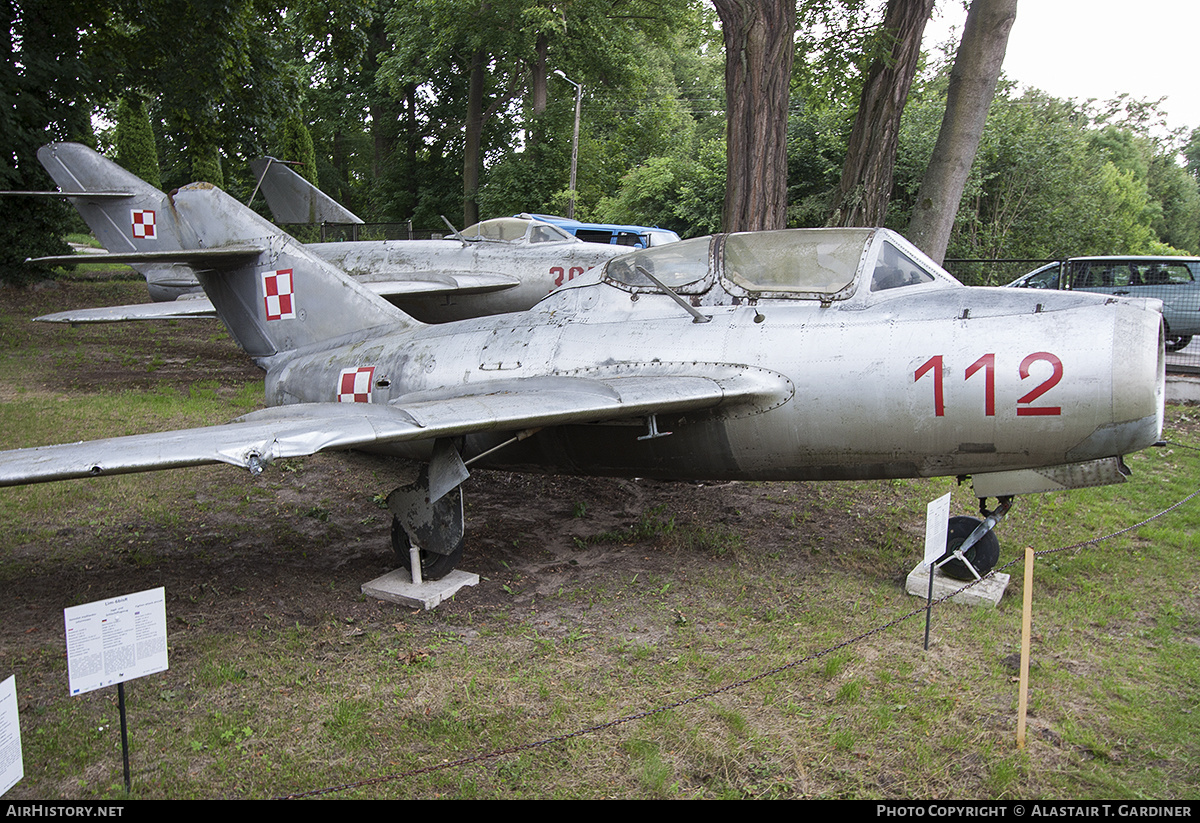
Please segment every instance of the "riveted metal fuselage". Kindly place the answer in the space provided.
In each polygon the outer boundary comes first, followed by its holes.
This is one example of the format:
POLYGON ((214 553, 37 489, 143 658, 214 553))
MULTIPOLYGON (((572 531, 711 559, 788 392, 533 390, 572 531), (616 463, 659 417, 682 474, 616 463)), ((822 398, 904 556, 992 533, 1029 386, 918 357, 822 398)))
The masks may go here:
MULTIPOLYGON (((1120 455, 1155 443, 1161 431, 1163 394, 1161 315, 1153 303, 1070 294, 1053 295, 939 285, 857 296, 847 301, 757 300, 735 305, 703 305, 710 322, 696 323, 664 294, 636 294, 599 282, 556 291, 529 312, 414 328, 268 363, 267 400, 270 405, 337 400, 348 370, 370 371, 369 396, 357 395, 358 402, 399 403, 422 397, 503 390, 504 382, 547 376, 713 375, 755 374, 767 389, 754 401, 660 418, 656 427, 670 436, 640 439, 648 430, 643 418, 549 428, 490 457, 483 465, 599 475, 632 475, 679 479, 855 479, 955 475, 1057 465, 1120 455)), ((511 432, 474 433, 461 444, 467 458, 510 436, 511 432)), ((431 442, 378 449, 415 458, 428 453, 431 442)))

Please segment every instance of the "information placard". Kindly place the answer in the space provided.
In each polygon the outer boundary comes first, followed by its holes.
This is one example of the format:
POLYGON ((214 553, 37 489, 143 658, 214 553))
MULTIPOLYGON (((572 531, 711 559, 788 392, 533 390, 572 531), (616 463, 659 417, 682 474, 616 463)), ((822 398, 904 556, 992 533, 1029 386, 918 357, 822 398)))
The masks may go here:
POLYGON ((0 797, 4 794, 23 777, 23 762, 15 681, 15 674, 0 683, 0 797))
POLYGON ((949 492, 927 505, 926 534, 924 556, 924 564, 929 565, 935 562, 945 553, 951 494, 949 492))
POLYGON ((64 612, 70 694, 75 695, 168 669, 165 609, 165 588, 159 588, 67 608, 64 612))

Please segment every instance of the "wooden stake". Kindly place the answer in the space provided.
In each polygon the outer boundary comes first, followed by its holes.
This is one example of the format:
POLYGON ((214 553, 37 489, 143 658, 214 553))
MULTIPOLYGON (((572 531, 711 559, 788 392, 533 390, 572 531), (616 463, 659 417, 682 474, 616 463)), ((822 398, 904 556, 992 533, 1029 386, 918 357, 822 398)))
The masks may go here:
POLYGON ((1028 683, 1031 637, 1033 572, 1035 554, 1031 546, 1025 549, 1025 563, 1022 630, 1022 636, 1017 727, 1017 741, 1018 749, 1023 750, 1025 746, 1025 736, 1028 696, 1028 683))

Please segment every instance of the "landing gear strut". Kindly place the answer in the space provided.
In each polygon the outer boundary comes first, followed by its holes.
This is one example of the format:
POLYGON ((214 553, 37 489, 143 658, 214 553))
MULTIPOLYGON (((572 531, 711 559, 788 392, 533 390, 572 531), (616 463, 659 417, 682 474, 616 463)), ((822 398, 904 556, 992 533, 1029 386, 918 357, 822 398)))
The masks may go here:
POLYGON ((470 475, 450 440, 437 440, 429 465, 423 466, 414 482, 397 488, 387 497, 387 506, 393 514, 391 541, 399 562, 413 573, 413 582, 418 584, 424 579, 439 579, 450 573, 462 558, 464 545, 464 522, 461 483, 470 475), (419 575, 412 562, 414 545, 419 559, 419 575))
POLYGON ((993 569, 999 558, 999 542, 993 530, 1011 508, 1013 496, 999 498, 997 509, 989 511, 986 507, 986 498, 980 498, 980 513, 985 516, 983 520, 962 516, 951 517, 949 521, 947 536, 947 550, 935 565, 939 566, 945 575, 958 580, 969 581, 981 578, 993 569))

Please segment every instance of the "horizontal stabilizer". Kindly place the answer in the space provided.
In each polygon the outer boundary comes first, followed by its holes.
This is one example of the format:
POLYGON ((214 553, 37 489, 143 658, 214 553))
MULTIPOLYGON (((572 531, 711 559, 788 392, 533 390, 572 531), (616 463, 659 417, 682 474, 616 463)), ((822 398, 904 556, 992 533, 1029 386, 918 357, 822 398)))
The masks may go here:
POLYGON ((81 198, 95 200, 108 200, 127 199, 135 196, 134 192, 122 191, 0 191, 0 196, 19 195, 49 198, 81 198))
MULTIPOLYGON (((81 324, 157 320, 169 320, 216 317, 215 308, 206 297, 198 294, 194 296, 186 295, 174 301, 123 305, 63 311, 32 318, 36 322, 81 324)), ((450 283, 439 280, 385 281, 362 283, 365 287, 376 294, 390 298, 424 295, 448 295, 473 294, 498 291, 520 285, 516 279, 490 275, 454 277, 450 283)), ((96 255, 88 255, 88 261, 94 259, 96 255)))
POLYGON ((274 459, 310 455, 321 451, 371 447, 391 443, 496 431, 514 431, 532 427, 576 424, 714 407, 723 403, 761 401, 765 397, 790 396, 792 388, 787 379, 759 371, 743 373, 734 370, 714 376, 665 375, 618 377, 546 377, 489 382, 463 387, 451 396, 412 395, 388 406, 363 403, 311 403, 268 408, 218 426, 0 452, 0 486, 7 486, 225 462, 255 470, 274 459))
POLYGON ((168 320, 198 318, 215 318, 216 313, 211 301, 201 295, 191 299, 178 299, 174 301, 91 308, 65 311, 39 316, 32 319, 36 322, 65 323, 101 323, 143 320, 168 320))
POLYGON ((98 254, 50 256, 30 259, 25 262, 55 265, 86 262, 91 263, 116 263, 139 264, 164 263, 181 263, 199 268, 221 264, 228 265, 254 262, 262 252, 266 251, 265 247, 239 245, 217 248, 183 249, 148 252, 111 252, 98 254))

